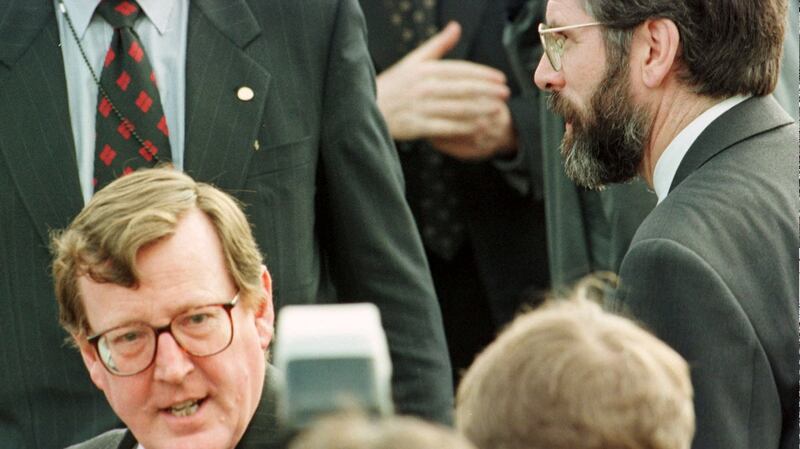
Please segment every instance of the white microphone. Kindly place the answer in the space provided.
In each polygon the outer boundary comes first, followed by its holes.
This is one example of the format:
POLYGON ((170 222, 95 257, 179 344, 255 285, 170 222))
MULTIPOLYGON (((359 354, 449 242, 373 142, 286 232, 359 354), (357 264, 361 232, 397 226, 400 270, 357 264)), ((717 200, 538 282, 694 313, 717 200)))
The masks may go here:
POLYGON ((391 365, 385 333, 381 325, 380 314, 376 306, 368 303, 353 304, 284 306, 280 311, 276 333, 276 342, 274 350, 274 364, 283 375, 278 381, 278 413, 284 424, 293 429, 302 428, 321 415, 349 408, 358 408, 368 413, 381 416, 393 413, 393 406, 391 398, 391 365))

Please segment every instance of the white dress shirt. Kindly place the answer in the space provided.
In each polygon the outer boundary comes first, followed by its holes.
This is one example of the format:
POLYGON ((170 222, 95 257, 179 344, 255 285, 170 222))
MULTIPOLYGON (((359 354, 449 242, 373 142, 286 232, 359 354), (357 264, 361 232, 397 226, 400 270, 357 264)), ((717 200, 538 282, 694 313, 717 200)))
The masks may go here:
POLYGON ((689 149, 702 132, 715 120, 724 113, 749 97, 740 95, 728 98, 714 105, 702 113, 685 127, 670 143, 659 158, 656 164, 653 176, 654 189, 657 195, 659 204, 666 198, 675 175, 682 161, 689 149))
MULTIPOLYGON (((187 37, 189 0, 137 0, 143 12, 138 19, 134 27, 146 51, 158 83, 159 93, 167 122, 173 163, 179 170, 183 167, 186 46, 187 37)), ((54 0, 66 78, 71 125, 73 133, 80 183, 85 204, 89 200, 94 190, 92 182, 95 152, 95 128, 98 88, 59 6, 60 0, 54 0)), ((62 0, 91 66, 98 79, 101 75, 103 60, 112 40, 113 28, 101 17, 93 15, 100 0, 62 0)))

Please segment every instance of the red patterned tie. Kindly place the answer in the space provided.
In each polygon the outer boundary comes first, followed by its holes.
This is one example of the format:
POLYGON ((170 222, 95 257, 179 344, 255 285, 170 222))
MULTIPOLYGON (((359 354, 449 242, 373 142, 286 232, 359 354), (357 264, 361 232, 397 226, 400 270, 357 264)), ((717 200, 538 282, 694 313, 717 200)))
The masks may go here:
POLYGON ((102 0, 96 10, 114 29, 111 45, 106 55, 100 81, 98 100, 94 172, 95 192, 118 177, 129 173, 138 168, 171 160, 171 153, 166 122, 156 84, 155 75, 137 35, 132 28, 140 12, 138 4, 132 0, 102 0))

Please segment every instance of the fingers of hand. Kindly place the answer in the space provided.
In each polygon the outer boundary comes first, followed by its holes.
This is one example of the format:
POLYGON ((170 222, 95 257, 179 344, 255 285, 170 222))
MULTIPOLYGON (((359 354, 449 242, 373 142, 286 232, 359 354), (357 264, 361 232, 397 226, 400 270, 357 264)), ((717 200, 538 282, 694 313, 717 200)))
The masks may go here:
POLYGON ((476 144, 471 138, 458 137, 456 138, 438 138, 429 140, 430 144, 439 151, 447 155, 460 160, 471 161, 482 160, 491 156, 490 152, 476 144))
POLYGON ((501 100, 486 97, 482 97, 474 100, 463 99, 435 98, 420 102, 418 106, 421 115, 427 118, 439 118, 465 122, 473 122, 477 125, 478 120, 486 117, 495 115, 500 111, 504 104, 501 100))
POLYGON ((501 151, 512 151, 515 147, 513 133, 508 116, 508 109, 504 106, 498 113, 480 115, 472 123, 472 133, 460 135, 438 135, 430 139, 432 145, 443 153, 462 160, 484 160, 494 156, 501 151))
POLYGON ((505 85, 506 81, 506 77, 503 72, 494 68, 472 62, 461 60, 444 60, 440 61, 428 61, 420 63, 421 67, 420 75, 423 77, 431 77, 442 80, 466 80, 470 79, 496 83, 505 85))
POLYGON ((445 56, 457 43, 461 35, 461 26, 456 22, 450 22, 447 26, 438 33, 430 38, 406 56, 402 62, 417 62, 427 60, 438 60, 445 56))
POLYGON ((473 80, 454 80, 450 82, 428 83, 423 83, 419 85, 413 95, 423 99, 445 99, 467 101, 499 101, 504 102, 509 98, 510 92, 509 88, 503 84, 491 83, 473 80))
POLYGON ((509 88, 504 84, 505 78, 502 72, 477 64, 460 61, 428 61, 412 63, 407 62, 397 64, 380 75, 377 80, 378 94, 378 105, 385 117, 394 138, 401 139, 431 138, 445 136, 462 136, 485 131, 485 126, 481 121, 482 116, 496 116, 510 94, 509 88))

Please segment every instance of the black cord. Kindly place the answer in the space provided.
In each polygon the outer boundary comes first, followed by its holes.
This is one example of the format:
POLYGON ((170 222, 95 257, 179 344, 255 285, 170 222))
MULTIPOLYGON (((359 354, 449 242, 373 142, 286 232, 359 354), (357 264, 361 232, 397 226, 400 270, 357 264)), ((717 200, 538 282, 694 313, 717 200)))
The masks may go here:
POLYGON ((63 0, 59 0, 59 8, 65 19, 72 35, 77 45, 83 60, 87 67, 102 96, 106 99, 117 117, 140 144, 151 156, 156 163, 161 162, 157 156, 139 135, 135 130, 131 123, 119 110, 115 105, 102 85, 91 65, 84 49, 81 44, 63 0))

